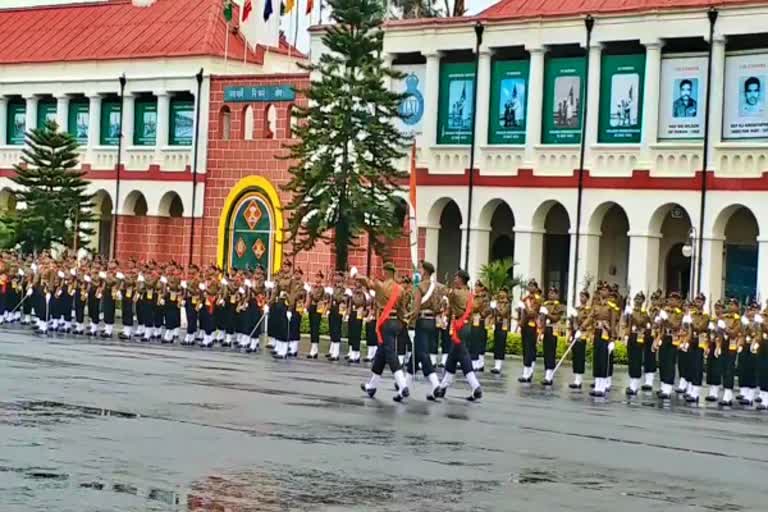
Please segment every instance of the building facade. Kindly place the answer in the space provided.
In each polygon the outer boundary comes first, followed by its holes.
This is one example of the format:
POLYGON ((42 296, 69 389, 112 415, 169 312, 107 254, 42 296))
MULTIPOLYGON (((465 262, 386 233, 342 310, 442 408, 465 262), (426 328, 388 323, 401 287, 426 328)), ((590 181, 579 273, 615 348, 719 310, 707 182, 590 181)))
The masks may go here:
MULTIPOLYGON (((711 42, 707 2, 689 2, 676 9, 663 2, 523 2, 503 0, 474 18, 391 21, 386 27, 385 57, 408 77, 392 86, 408 95, 401 110, 410 116, 402 128, 413 133, 418 149, 417 219, 426 259, 436 262, 440 276, 462 266, 474 277, 488 260, 514 257, 517 274, 560 289, 570 298, 578 259, 577 288, 604 278, 632 291, 694 289, 701 260, 701 291, 709 296, 768 297, 767 195, 768 111, 765 94, 768 65, 768 44, 764 31, 768 8, 764 2, 716 2, 718 13, 711 42), (473 87, 477 87, 473 192, 469 201, 469 172, 473 87), (703 170, 707 83, 710 88, 707 165, 703 170), (585 151, 581 208, 577 204, 582 135, 585 151), (476 69, 474 53, 477 21, 485 26, 476 69), (586 47, 585 15, 594 17, 590 46, 586 47), (708 49, 712 43, 711 80, 707 79, 708 49), (702 206, 702 179, 706 179, 706 197, 702 206), (576 254, 577 218, 580 248, 576 254)), ((312 56, 322 52, 319 27, 314 30, 312 56)))

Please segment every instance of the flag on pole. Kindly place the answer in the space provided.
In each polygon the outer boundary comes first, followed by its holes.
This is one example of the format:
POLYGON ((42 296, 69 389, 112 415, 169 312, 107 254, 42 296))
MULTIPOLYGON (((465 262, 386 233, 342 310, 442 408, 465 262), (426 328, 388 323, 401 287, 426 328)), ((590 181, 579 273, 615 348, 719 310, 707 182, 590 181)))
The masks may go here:
POLYGON ((243 22, 247 21, 247 20, 251 13, 253 9, 252 0, 245 0, 243 6, 242 20, 243 22))
POLYGON ((266 0, 265 3, 263 14, 263 18, 265 22, 267 22, 273 13, 273 9, 272 2, 274 0, 266 0))
POLYGON ((313 0, 308 0, 307 3, 305 13, 307 15, 311 15, 313 11, 314 5, 314 4, 313 0))
POLYGON ((409 197, 410 209, 409 222, 411 258, 413 263, 414 273, 418 268, 418 229, 416 221, 416 189, 417 185, 416 180, 416 143, 414 139, 411 151, 409 185, 409 197))
POLYGON ((286 0, 284 6, 285 4, 285 12, 286 14, 292 12, 295 6, 295 0, 286 0))
POLYGON ((224 6, 223 11, 224 17, 227 23, 231 22, 233 18, 233 7, 232 0, 224 0, 224 6))

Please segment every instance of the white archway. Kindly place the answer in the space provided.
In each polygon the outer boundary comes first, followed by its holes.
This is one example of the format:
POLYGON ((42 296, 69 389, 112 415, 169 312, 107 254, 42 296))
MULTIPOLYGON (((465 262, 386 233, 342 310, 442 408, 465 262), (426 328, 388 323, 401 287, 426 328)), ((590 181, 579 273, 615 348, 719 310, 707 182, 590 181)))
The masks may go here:
POLYGON ((158 206, 158 215, 164 217, 178 218, 183 216, 184 210, 184 206, 180 196, 174 191, 169 191, 164 194, 161 199, 158 206))

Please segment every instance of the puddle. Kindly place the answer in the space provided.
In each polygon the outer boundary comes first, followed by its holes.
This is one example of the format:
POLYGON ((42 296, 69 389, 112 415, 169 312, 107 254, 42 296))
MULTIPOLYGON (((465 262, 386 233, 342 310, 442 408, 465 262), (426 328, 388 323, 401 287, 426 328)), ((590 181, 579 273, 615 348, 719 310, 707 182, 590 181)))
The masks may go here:
POLYGON ((114 417, 124 419, 135 419, 139 417, 137 414, 109 409, 50 401, 15 401, 13 402, 0 402, 0 425, 26 427, 47 426, 66 423, 76 420, 98 417, 114 417))

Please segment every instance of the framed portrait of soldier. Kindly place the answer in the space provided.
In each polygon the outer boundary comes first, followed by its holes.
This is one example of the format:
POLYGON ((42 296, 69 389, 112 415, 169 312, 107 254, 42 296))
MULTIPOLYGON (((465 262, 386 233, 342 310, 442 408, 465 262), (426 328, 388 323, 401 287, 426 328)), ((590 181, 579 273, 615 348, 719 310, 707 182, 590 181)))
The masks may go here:
POLYGON ((645 65, 645 54, 632 54, 628 55, 603 55, 601 69, 600 105, 598 135, 598 143, 639 143, 641 138, 643 88, 645 65))
POLYGON ((475 82, 475 68, 474 63, 454 63, 442 62, 440 70, 438 122, 437 144, 470 144, 472 136, 474 116, 473 101, 475 82))
POLYGON ((529 65, 528 60, 496 60, 492 64, 488 140, 488 144, 524 144, 525 142, 528 73, 529 65))
POLYGON ((768 107, 765 96, 768 85, 768 53, 753 53, 738 55, 730 55, 726 57, 723 115, 723 139, 761 139, 768 138, 768 107))
POLYGON ((662 59, 658 124, 659 139, 685 139, 694 140, 703 138, 704 124, 704 112, 706 93, 706 80, 707 60, 705 56, 681 57, 670 56, 662 59))
POLYGON ((580 142, 581 138, 584 86, 586 76, 585 57, 556 57, 546 59, 545 64, 544 91, 542 118, 542 144, 575 144, 580 142))

